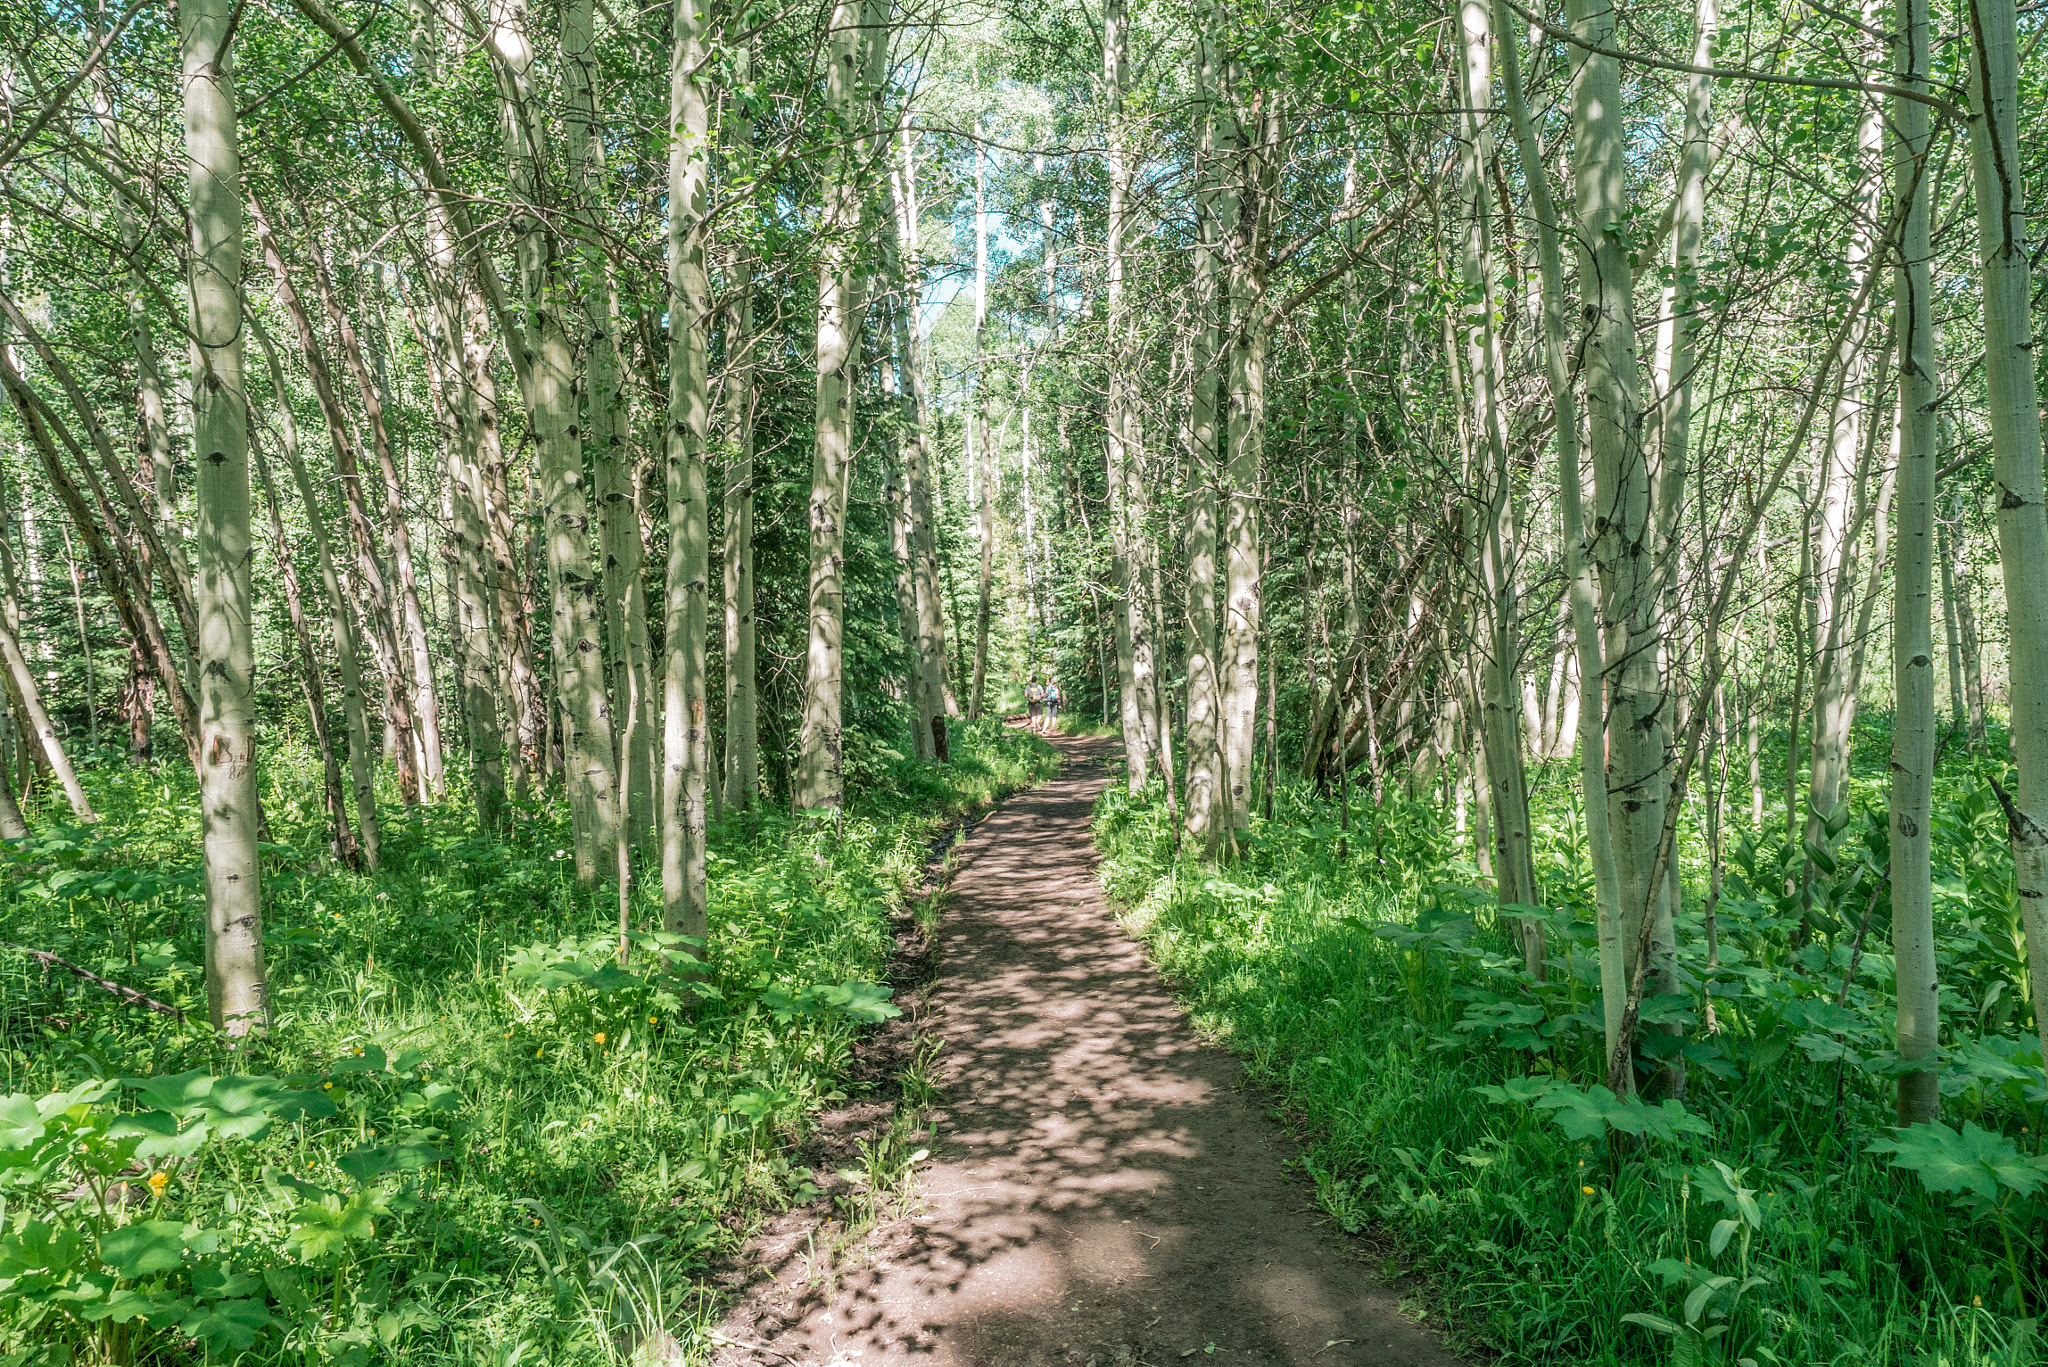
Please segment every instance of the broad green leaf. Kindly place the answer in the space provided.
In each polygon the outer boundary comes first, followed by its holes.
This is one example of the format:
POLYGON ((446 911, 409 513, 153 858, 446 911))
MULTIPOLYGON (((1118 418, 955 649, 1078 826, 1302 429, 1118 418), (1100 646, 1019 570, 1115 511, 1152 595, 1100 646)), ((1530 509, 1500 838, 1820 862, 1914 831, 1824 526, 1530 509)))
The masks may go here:
POLYGON ((1928 1191, 1937 1194, 1969 1193, 1989 1201, 1997 1201, 2000 1186, 2026 1197, 2038 1188, 2048 1176, 2040 1159, 2021 1154, 2011 1139, 1966 1121, 1960 1133, 1937 1121, 1914 1125, 1869 1145, 1869 1152, 1894 1154, 1894 1166, 1915 1171, 1928 1191))
POLYGON ((174 1221, 152 1220, 131 1224, 103 1235, 100 1242, 100 1259, 124 1278, 138 1279, 175 1268, 182 1263, 187 1225, 174 1221))

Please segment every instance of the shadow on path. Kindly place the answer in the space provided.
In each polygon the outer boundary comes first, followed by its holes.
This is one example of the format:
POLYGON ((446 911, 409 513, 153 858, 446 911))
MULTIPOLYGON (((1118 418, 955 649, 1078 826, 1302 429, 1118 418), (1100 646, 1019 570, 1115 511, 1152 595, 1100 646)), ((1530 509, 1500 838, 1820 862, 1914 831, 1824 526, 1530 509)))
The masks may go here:
POLYGON ((1396 1308, 1396 1292, 1367 1274, 1317 1216, 1308 1184, 1282 1176, 1290 1147, 1255 1099, 1238 1090, 1238 1063, 1199 1041, 1165 986, 1101 900, 1088 824, 1094 800, 1109 777, 1114 741, 1058 737, 1068 762, 1055 780, 1011 800, 972 832, 951 887, 929 1028, 943 1037, 948 1099, 913 1219, 878 1236, 876 1260, 832 1276, 828 1296, 801 1238, 763 1251, 774 1284, 737 1307, 724 1332, 747 1346, 723 1349, 719 1364, 927 1364, 931 1367, 1164 1367, 1178 1360, 1333 1367, 1449 1367, 1460 1360, 1396 1308))

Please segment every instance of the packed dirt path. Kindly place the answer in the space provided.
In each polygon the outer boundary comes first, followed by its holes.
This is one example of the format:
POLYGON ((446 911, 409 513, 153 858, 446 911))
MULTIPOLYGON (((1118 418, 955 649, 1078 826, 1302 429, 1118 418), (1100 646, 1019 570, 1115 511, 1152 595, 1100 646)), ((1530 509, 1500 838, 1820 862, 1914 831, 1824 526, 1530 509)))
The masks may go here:
POLYGON ((865 1261, 829 1271, 820 1263, 826 1237, 792 1231, 755 1252, 768 1275, 727 1318, 719 1364, 863 1367, 1168 1367, 1175 1362, 1373 1367, 1447 1367, 1460 1361, 1398 1308, 1396 1291, 1373 1278, 1315 1212, 1311 1187, 1283 1167, 1291 1148, 1226 1053, 1199 1041, 1169 992, 1098 892, 1089 826, 1092 803, 1110 776, 1114 742, 1061 737, 1067 763, 1056 779, 1001 806, 965 842, 942 925, 940 974, 929 990, 928 1028, 945 1039, 946 1103, 911 1218, 876 1233, 865 1261))

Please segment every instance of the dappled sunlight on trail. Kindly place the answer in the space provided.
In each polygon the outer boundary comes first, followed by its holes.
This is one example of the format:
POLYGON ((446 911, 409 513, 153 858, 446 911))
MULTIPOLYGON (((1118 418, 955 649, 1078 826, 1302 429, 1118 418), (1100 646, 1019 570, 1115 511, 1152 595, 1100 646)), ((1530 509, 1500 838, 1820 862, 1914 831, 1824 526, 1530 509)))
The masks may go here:
POLYGON ((722 1363, 929 1363, 939 1367, 1166 1364, 1181 1358, 1267 1364, 1448 1364, 1457 1360, 1397 1307, 1395 1290, 1373 1279, 1315 1213, 1312 1188, 1283 1168, 1290 1147, 1257 1098, 1238 1091, 1238 1064, 1199 1042, 1172 996, 1101 900, 1088 824, 1114 742, 1057 738, 1070 763, 1057 779, 1008 803, 976 829, 964 847, 941 932, 942 962, 930 1027, 945 1039, 946 1102, 912 1219, 877 1234, 874 1259, 828 1274, 815 1259, 823 1241, 797 1237, 765 1251, 777 1282, 736 1311, 722 1363))

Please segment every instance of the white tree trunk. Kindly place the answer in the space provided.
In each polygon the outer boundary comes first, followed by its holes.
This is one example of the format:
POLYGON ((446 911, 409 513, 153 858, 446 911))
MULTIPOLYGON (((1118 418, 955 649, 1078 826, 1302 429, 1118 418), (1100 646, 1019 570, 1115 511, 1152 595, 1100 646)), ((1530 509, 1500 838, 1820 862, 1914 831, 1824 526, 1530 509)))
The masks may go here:
MULTIPOLYGON (((1806 840, 1822 839, 1821 815, 1838 806, 1847 777, 1849 737, 1857 704, 1852 670, 1856 523, 1868 497, 1866 449, 1876 424, 1869 419, 1871 314, 1867 312, 1842 340, 1838 358, 1840 386, 1834 403, 1819 500, 1814 570, 1818 633, 1815 673, 1806 840)), ((1851 287, 1860 293, 1867 277, 1882 269, 1884 108, 1876 96, 1868 96, 1859 126, 1856 153, 1855 222, 1848 242, 1846 263, 1851 287)), ((1885 11, 1867 0, 1864 18, 1874 28, 1885 21, 1885 11)))
POLYGON ((565 109, 563 123, 571 169, 571 200, 579 226, 582 319, 585 327, 585 443, 591 453, 592 489, 599 517, 606 646, 612 677, 611 718, 620 735, 619 757, 626 777, 618 802, 632 844, 644 848, 656 834, 656 706, 638 506, 632 492, 631 413, 622 381, 608 259, 596 206, 605 204, 606 178, 598 84, 593 0, 570 0, 561 7, 560 50, 565 109))
POLYGON ((708 23, 700 0, 676 0, 669 123, 669 406, 664 455, 669 518, 670 550, 666 581, 663 778, 661 828, 663 927, 672 933, 701 938, 707 929, 706 786, 709 775, 706 640, 708 595, 708 495, 705 462, 709 433, 708 325, 711 302, 706 256, 706 204, 710 149, 709 101, 703 73, 708 23))
MULTIPOLYGON (((1226 379, 1228 396, 1224 425, 1227 496, 1224 517, 1226 556, 1221 656, 1222 770, 1232 826, 1240 830, 1249 826, 1262 600, 1261 512, 1266 360, 1270 324, 1265 315, 1269 248, 1274 219, 1281 121, 1276 90, 1263 90, 1257 95, 1250 132, 1244 119, 1234 119, 1235 136, 1223 142, 1240 189, 1234 231, 1226 240, 1229 312, 1226 379)), ((1242 99, 1244 94, 1241 68, 1231 61, 1223 99, 1242 99)))
POLYGON ((255 717, 255 657, 252 624, 250 493, 242 349, 242 204, 235 93, 228 53, 231 7, 225 0, 185 0, 179 7, 189 188, 196 507, 194 595, 199 627, 195 650, 200 711, 199 777, 206 894, 206 975, 211 1023, 234 1037, 266 1028, 268 1004, 262 939, 255 717))
POLYGON ((571 265, 564 255, 561 234, 548 224, 541 191, 549 161, 538 100, 532 87, 533 50, 518 0, 492 0, 489 44, 496 59, 515 213, 518 260, 530 323, 507 338, 508 346, 527 348, 527 362, 519 368, 536 454, 542 509, 541 538, 550 596, 550 641, 557 705, 547 721, 560 728, 562 759, 574 826, 574 859, 579 883, 591 886, 613 865, 619 785, 613 719, 605 686, 598 605, 601 577, 590 551, 590 515, 583 474, 574 352, 567 329, 579 306, 571 265))
MULTIPOLYGON (((841 142, 826 179, 819 268, 813 468, 809 513, 810 554, 809 625, 805 688, 795 802, 802 809, 839 808, 844 802, 842 720, 845 524, 865 278, 855 265, 866 162, 864 140, 841 142)), ((886 50, 886 7, 878 0, 838 0, 832 12, 828 55, 827 106, 838 126, 850 128, 866 116, 863 93, 875 76, 871 69, 886 50)))
MULTIPOLYGON (((1519 651, 1517 592, 1512 561, 1512 482, 1502 401, 1504 369, 1493 321, 1497 308, 1487 176, 1493 157, 1491 113, 1494 103, 1489 0, 1463 0, 1460 6, 1464 108, 1459 183, 1465 222, 1461 268, 1469 302, 1463 324, 1466 368, 1471 377, 1474 485, 1481 498, 1473 509, 1482 595, 1474 637, 1480 646, 1479 715, 1488 781, 1497 895, 1503 905, 1529 905, 1537 900, 1523 752, 1520 690, 1516 680, 1519 651)), ((1544 974, 1545 948, 1543 922, 1531 917, 1518 919, 1525 966, 1535 978, 1544 974)))
MULTIPOLYGON (((1894 584, 1894 684, 1896 704, 1889 807, 1892 938, 1897 988, 1896 1038, 1900 1060, 1930 1065, 1898 1079, 1898 1119, 1903 1126, 1933 1119, 1939 1114, 1938 1074, 1934 1064, 1939 1041, 1938 978, 1932 906, 1932 790, 1936 721, 1931 568, 1935 551, 1935 404, 1939 390, 1933 341, 1930 210, 1930 116, 1926 104, 1896 96, 1891 103, 1894 192, 1905 210, 1894 277, 1894 332, 1900 374, 1894 584)), ((1925 89, 1929 72, 1928 0, 1904 0, 1898 13, 1897 82, 1902 90, 1925 89)))
MULTIPOLYGON (((2011 743, 2017 761, 2018 785, 2010 818, 2016 887, 2025 925, 2033 1000, 2048 1001, 2048 593, 2048 512, 2044 512, 2043 454, 2030 318, 2031 276, 2018 124, 2018 49, 2014 0, 1972 0, 1968 10, 1975 43, 1969 56, 1971 108, 1979 113, 1970 126, 1984 308, 1985 378, 1999 498, 1996 515, 2007 607, 2011 743)), ((2037 1031, 2048 1050, 2048 1011, 2036 1011, 2037 1031)))
POLYGON ((1223 787, 1220 745, 1220 690, 1216 667, 1217 501, 1220 464, 1217 400, 1223 331, 1219 256, 1221 239, 1235 224, 1220 221, 1224 212, 1234 214, 1236 197, 1224 188, 1216 152, 1218 122, 1231 117, 1220 99, 1216 27, 1205 22, 1197 39, 1198 146, 1196 152, 1196 232, 1192 307, 1196 314, 1192 337, 1187 506, 1187 627, 1184 649, 1187 693, 1185 718, 1186 832, 1205 855, 1214 856, 1231 824, 1223 787))

